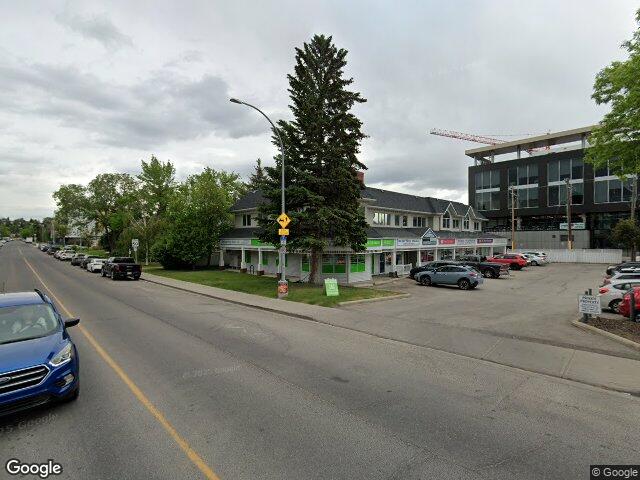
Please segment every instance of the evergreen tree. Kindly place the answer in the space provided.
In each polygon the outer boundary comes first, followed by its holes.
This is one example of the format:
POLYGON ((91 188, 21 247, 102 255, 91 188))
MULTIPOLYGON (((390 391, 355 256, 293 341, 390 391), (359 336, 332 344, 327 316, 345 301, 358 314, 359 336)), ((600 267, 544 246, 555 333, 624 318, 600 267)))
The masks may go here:
POLYGON ((249 191, 255 191, 261 189, 265 178, 265 174, 264 169, 262 166, 261 160, 259 157, 256 162, 256 166, 254 168, 254 173, 251 174, 249 181, 248 187, 249 191))
MULTIPOLYGON (((330 36, 316 35, 296 51, 294 73, 288 76, 293 121, 278 121, 286 152, 285 170, 286 182, 286 208, 291 220, 288 249, 311 251, 312 256, 310 281, 316 281, 317 256, 327 245, 350 246, 355 252, 365 249, 367 224, 359 205, 361 185, 356 176, 356 172, 366 168, 357 158, 361 142, 366 137, 361 130, 362 123, 351 111, 355 104, 367 101, 358 93, 347 89, 354 79, 344 78, 347 50, 335 47, 330 36)), ((261 229, 259 237, 264 241, 278 244, 276 217, 280 214, 280 176, 282 160, 278 155, 275 167, 267 167, 263 190, 266 201, 260 207, 258 219, 261 229)), ((279 145, 274 134, 274 144, 279 145)))

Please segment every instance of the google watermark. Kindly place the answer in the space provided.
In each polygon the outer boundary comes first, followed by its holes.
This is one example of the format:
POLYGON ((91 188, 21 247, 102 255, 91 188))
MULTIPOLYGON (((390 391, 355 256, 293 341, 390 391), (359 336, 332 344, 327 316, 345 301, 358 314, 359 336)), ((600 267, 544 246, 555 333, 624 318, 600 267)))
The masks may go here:
POLYGON ((30 475, 37 476, 42 479, 46 479, 52 476, 58 476, 63 473, 63 469, 62 465, 49 458, 45 463, 24 463, 19 460, 14 458, 7 461, 5 468, 9 475, 14 476, 21 476, 30 475))

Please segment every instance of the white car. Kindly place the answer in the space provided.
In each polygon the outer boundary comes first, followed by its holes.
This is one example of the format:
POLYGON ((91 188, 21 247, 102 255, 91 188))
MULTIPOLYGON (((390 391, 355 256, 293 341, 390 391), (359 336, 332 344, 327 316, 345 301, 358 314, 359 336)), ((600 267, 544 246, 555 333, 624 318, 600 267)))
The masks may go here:
POLYGON ((71 260, 75 253, 73 251, 69 250, 70 251, 62 251, 57 258, 63 261, 71 260))
POLYGON ((546 256, 546 253, 542 252, 530 251, 525 252, 520 252, 530 261, 531 265, 536 266, 545 265, 549 263, 546 256))
POLYGON ((624 280, 612 281, 612 283, 600 287, 598 295, 602 307, 609 309, 615 313, 619 313, 619 307, 624 294, 633 287, 637 287, 640 286, 640 279, 633 280, 625 279, 624 280))
POLYGON ((103 264, 104 263, 106 259, 100 258, 93 258, 87 265, 87 271, 92 272, 101 272, 103 264))

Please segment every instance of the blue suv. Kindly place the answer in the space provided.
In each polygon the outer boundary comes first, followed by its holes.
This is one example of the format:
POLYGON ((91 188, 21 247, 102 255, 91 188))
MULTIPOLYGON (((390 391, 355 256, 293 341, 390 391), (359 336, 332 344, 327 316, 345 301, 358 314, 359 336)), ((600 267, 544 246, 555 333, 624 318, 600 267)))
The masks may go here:
POLYGON ((79 324, 79 319, 63 319, 51 300, 40 291, 0 294, 0 416, 5 415, 51 402, 76 400, 79 393, 79 360, 76 347, 67 332, 68 328, 79 324))

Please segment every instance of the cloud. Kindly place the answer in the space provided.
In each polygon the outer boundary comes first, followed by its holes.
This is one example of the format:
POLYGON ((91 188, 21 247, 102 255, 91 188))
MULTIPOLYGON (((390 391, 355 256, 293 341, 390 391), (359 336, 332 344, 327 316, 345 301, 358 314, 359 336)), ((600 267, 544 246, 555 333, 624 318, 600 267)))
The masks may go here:
POLYGON ((132 47, 133 43, 132 38, 124 34, 113 24, 106 14, 99 14, 91 16, 83 16, 76 14, 71 14, 66 10, 56 16, 56 20, 62 25, 79 34, 85 38, 95 40, 102 44, 108 50, 114 51, 124 47, 132 47))
POLYGON ((185 141, 215 134, 222 137, 239 138, 269 131, 265 122, 247 109, 229 102, 229 86, 222 78, 209 74, 194 80, 166 69, 157 71, 148 77, 130 85, 117 84, 104 81, 92 74, 83 72, 72 66, 61 66, 38 63, 0 62, 0 106, 17 114, 48 118, 67 127, 83 131, 91 141, 118 147, 145 148, 157 148, 171 141, 185 141))

